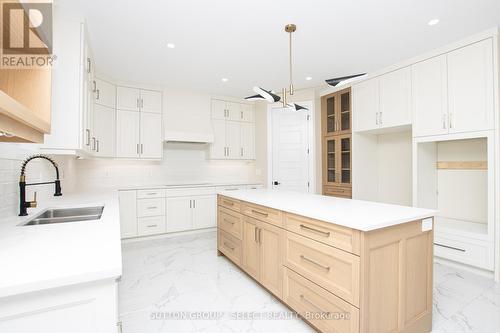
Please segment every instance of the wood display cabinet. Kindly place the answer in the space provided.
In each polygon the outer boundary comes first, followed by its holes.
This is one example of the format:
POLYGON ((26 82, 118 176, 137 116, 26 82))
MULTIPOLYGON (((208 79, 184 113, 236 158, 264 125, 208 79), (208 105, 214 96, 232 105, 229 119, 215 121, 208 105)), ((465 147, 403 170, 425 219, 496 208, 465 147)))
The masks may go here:
POLYGON ((348 198, 352 198, 352 138, 351 131, 352 123, 351 90, 348 88, 332 94, 324 96, 321 101, 322 113, 322 126, 323 182, 323 195, 335 196, 348 198))

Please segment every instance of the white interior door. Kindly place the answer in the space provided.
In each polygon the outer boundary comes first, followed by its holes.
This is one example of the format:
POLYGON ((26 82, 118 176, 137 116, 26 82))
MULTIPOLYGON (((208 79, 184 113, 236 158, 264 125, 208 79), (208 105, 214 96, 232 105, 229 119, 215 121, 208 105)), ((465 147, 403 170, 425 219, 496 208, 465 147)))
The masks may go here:
POLYGON ((310 178, 309 162, 310 154, 308 124, 309 111, 305 110, 293 111, 290 109, 277 108, 272 110, 272 171, 271 175, 272 187, 276 189, 289 190, 303 192, 309 192, 310 178))

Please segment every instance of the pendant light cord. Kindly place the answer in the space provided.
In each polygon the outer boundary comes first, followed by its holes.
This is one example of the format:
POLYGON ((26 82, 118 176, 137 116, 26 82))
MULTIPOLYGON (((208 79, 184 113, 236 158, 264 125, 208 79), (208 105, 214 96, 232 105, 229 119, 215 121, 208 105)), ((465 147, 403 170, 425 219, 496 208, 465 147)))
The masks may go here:
POLYGON ((289 74, 290 81, 290 85, 289 90, 290 95, 293 95, 294 91, 293 85, 292 66, 292 32, 289 32, 289 70, 290 76, 289 74))

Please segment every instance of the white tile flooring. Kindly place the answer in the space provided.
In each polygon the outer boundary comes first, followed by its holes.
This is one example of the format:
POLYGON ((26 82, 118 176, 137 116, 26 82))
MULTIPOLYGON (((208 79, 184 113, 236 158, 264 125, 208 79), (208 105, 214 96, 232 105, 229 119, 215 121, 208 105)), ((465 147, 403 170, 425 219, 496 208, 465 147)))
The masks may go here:
MULTIPOLYGON (((202 234, 157 240, 152 240, 123 244, 123 276, 119 285, 120 315, 123 326, 123 333, 173 332, 177 333, 192 332, 222 333, 227 332, 285 332, 290 333, 313 332, 313 330, 299 319, 292 316, 290 310, 283 305, 238 269, 224 257, 216 257, 216 232, 208 232, 202 234), (180 318, 165 320, 166 316, 187 316, 196 317, 210 312, 211 317, 194 320, 180 318), (267 318, 235 318, 250 313, 257 316, 267 316, 267 318), (269 316, 278 316, 280 319, 270 319, 269 316)), ((487 333, 500 332, 500 286, 491 280, 469 273, 436 264, 434 272, 434 332, 444 333, 475 332, 487 333)))

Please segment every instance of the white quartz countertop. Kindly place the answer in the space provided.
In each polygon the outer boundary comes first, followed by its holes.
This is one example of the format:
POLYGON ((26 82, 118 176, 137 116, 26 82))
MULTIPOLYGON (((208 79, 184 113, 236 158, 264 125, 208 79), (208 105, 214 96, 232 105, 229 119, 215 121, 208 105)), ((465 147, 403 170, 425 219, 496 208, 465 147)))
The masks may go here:
POLYGON ((319 195, 268 189, 254 189, 250 190, 222 191, 218 193, 228 197, 264 206, 323 221, 363 231, 370 231, 405 223, 433 216, 438 212, 433 210, 365 201, 339 198, 319 195))
POLYGON ((0 297, 4 297, 41 290, 94 281, 119 277, 122 273, 122 265, 118 198, 117 191, 107 193, 93 194, 67 195, 63 193, 63 197, 55 197, 49 200, 39 200, 40 207, 35 209, 28 209, 29 217, 0 217, 0 297), (27 226, 18 226, 46 208, 79 207, 95 206, 104 205, 103 213, 100 220, 62 223, 27 226))

